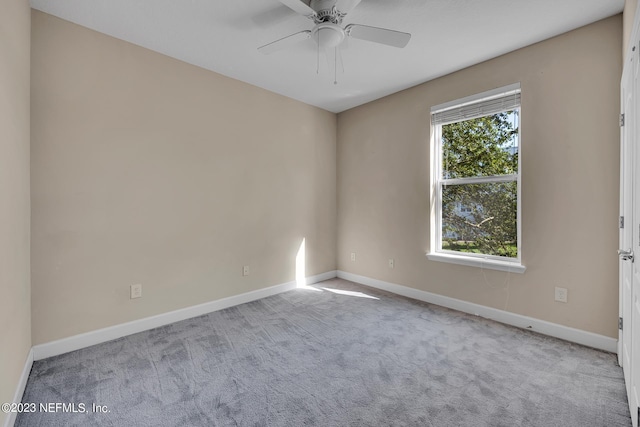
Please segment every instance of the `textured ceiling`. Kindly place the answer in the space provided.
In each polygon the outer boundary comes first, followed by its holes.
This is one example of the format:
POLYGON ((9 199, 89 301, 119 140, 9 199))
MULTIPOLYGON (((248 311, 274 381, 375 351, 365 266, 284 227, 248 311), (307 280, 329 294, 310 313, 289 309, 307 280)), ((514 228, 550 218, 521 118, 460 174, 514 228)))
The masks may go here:
POLYGON ((381 27, 412 33, 412 38, 404 50, 348 37, 341 47, 342 67, 337 67, 337 84, 334 84, 334 53, 322 54, 319 63, 317 49, 313 40, 305 40, 287 50, 265 55, 257 51, 257 47, 297 32, 313 28, 313 22, 295 13, 277 0, 55 0, 30 0, 33 8, 112 36, 181 60, 333 112, 339 112, 596 21, 620 13, 625 0, 363 0, 344 20, 343 25, 354 23, 381 27))

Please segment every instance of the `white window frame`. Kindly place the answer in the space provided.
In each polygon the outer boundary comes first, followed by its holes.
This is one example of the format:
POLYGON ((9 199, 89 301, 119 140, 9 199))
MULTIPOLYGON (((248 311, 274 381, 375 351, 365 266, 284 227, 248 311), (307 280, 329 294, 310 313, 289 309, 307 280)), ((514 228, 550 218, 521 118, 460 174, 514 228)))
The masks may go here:
POLYGON ((430 251, 426 254, 430 260, 511 272, 522 273, 527 269, 522 263, 521 200, 521 166, 522 158, 521 153, 520 124, 518 128, 518 173, 509 175, 473 177, 457 179, 442 179, 442 125, 486 116, 515 109, 519 109, 519 117, 521 121, 522 113, 519 97, 521 89, 519 83, 514 84, 431 107, 432 180, 431 191, 432 208, 431 215, 431 234, 430 251), (466 253, 442 249, 442 189, 445 181, 449 184, 474 184, 517 181, 517 258, 512 258, 484 254, 466 253), (505 108, 499 103, 505 100, 505 108), (434 114, 439 114, 438 119, 434 119, 434 114), (514 103, 517 96, 517 108, 514 103))

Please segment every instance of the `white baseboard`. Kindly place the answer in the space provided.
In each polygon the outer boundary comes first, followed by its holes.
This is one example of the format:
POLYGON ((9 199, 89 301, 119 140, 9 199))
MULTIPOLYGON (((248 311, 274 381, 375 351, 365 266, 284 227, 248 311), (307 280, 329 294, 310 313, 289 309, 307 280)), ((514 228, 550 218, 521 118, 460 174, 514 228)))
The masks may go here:
POLYGON ((337 271, 335 270, 331 270, 333 271, 330 271, 306 278, 306 285, 311 285, 323 281, 335 278, 337 277, 337 271))
POLYGON ((493 320, 506 324, 533 331, 546 335, 613 353, 617 353, 617 340, 613 338, 529 317, 440 295, 396 284, 337 270, 337 277, 414 299, 430 303, 493 320))
MULTIPOLYGON (((39 360, 69 352, 129 335, 209 313, 295 289, 297 285, 295 281, 289 282, 213 301, 149 317, 85 333, 42 344, 36 345, 32 348, 34 360, 39 360)), ((307 285, 337 277, 337 272, 335 270, 306 278, 307 285)))
MULTIPOLYGON (((12 403, 20 403, 22 399, 31 370, 33 364, 34 358, 34 354, 33 349, 30 349, 17 386, 12 403)), ((8 413, 4 423, 4 427, 13 427, 18 413, 12 412, 8 413)))

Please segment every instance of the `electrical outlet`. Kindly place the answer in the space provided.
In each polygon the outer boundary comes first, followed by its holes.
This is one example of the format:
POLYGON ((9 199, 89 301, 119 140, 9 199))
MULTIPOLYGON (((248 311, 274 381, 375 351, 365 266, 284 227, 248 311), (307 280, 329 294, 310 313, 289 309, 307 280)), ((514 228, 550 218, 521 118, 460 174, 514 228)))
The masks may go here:
POLYGON ((244 276, 248 276, 250 272, 250 269, 248 265, 247 266, 243 266, 243 268, 242 275, 244 276))
POLYGON ((351 261, 354 262, 356 261, 356 254, 357 253, 353 252, 351 254, 351 261))
POLYGON ((391 269, 395 268, 394 267, 394 259, 389 259, 388 262, 388 267, 391 269))
POLYGON ((140 284, 135 284, 130 286, 130 299, 141 298, 142 296, 142 285, 140 284))
POLYGON ((568 295, 568 290, 565 288, 555 287, 555 301, 566 303, 567 303, 568 295))

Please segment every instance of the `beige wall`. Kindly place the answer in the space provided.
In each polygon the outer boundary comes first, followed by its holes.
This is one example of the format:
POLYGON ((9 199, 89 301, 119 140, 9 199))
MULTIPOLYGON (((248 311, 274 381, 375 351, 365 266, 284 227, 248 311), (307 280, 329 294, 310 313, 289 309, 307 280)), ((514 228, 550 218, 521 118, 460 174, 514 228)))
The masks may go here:
POLYGON ((335 270, 336 174, 336 115, 187 64, 33 10, 32 15, 32 218, 33 340, 36 344, 294 280, 295 257, 302 240, 306 238, 307 276, 335 270), (129 285, 142 283, 143 298, 129 300, 129 285), (242 277, 242 265, 250 265, 250 276, 242 277))
POLYGON ((638 0, 625 0, 624 10, 623 15, 623 38, 622 42, 623 50, 623 55, 627 54, 627 51, 629 47, 631 32, 632 34, 634 19, 638 3, 638 0))
MULTIPOLYGON (((12 402, 31 345, 30 320, 30 295, 29 230, 30 224, 29 155, 30 125, 29 111, 30 37, 30 8, 27 0, 6 0, 0 7, 0 241, 0 329, 2 336, 0 347, 0 402, 12 402)), ((5 414, 0 412, 0 425, 4 424, 5 414)))
POLYGON ((617 337, 618 296, 617 256, 618 179, 619 175, 618 142, 619 83, 621 72, 621 19, 619 15, 342 113, 338 117, 338 268, 344 271, 403 285, 612 337, 617 337), (522 82, 522 152, 523 262, 528 268, 523 275, 429 261, 425 255, 429 248, 430 189, 429 114, 431 106, 517 82, 522 82), (568 304, 554 302, 554 286, 568 287, 568 304), (388 269, 387 258, 395 258, 395 269, 388 269), (357 252, 356 262, 350 262, 350 252, 357 252))

